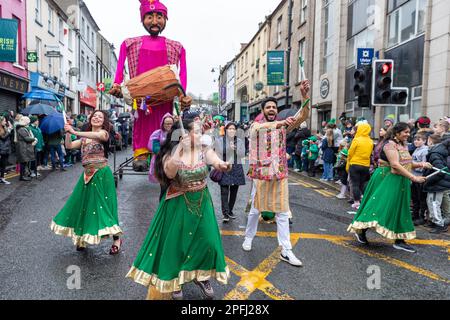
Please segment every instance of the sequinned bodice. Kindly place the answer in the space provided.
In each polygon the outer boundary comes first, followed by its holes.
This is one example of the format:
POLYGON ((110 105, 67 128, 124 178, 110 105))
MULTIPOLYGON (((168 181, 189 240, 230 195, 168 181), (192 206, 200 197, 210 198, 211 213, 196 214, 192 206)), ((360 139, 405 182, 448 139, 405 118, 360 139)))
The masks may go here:
MULTIPOLYGON (((395 142, 391 141, 385 145, 384 149, 387 150, 395 150, 398 152, 399 156, 399 162, 406 170, 411 171, 412 169, 412 157, 409 152, 408 147, 397 144, 395 142)), ((385 154, 383 149, 381 156, 380 154, 379 165, 381 167, 390 167, 390 163, 388 162, 385 154)))
POLYGON ((107 160, 104 153, 104 149, 103 144, 97 141, 93 140, 87 143, 87 139, 83 138, 82 141, 82 165, 85 166, 93 165, 98 164, 102 164, 107 163, 107 160))
POLYGON ((195 166, 188 166, 184 165, 179 169, 176 177, 174 180, 174 184, 178 187, 184 189, 188 191, 191 189, 196 190, 203 188, 206 184, 206 179, 208 175, 208 166, 203 162, 195 166))

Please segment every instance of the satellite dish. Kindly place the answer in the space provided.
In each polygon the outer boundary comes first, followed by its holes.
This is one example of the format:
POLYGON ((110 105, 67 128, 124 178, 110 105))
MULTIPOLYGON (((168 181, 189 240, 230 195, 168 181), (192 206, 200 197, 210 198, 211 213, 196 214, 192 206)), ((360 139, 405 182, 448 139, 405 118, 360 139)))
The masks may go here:
POLYGON ((69 71, 69 75, 72 76, 78 76, 79 74, 79 68, 73 67, 74 68, 70 68, 69 71))

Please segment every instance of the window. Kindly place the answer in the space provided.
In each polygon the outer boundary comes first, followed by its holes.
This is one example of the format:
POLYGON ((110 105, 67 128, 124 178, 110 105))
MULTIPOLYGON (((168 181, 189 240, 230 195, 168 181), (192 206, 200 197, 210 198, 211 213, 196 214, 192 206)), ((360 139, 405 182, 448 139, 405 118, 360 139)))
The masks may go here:
POLYGON ((300 17, 300 24, 302 24, 306 22, 307 14, 307 12, 308 0, 301 0, 300 17))
POLYGON ((18 26, 18 30, 16 40, 17 49, 16 50, 16 63, 20 65, 24 64, 23 63, 23 59, 22 40, 22 29, 21 20, 17 17, 13 15, 12 18, 16 20, 17 20, 18 26))
POLYGON ((37 67, 38 71, 41 70, 41 66, 42 52, 42 40, 40 38, 36 37, 36 52, 38 59, 37 63, 37 67))
POLYGON ((418 119, 421 115, 422 117, 422 109, 421 111, 422 103, 422 85, 418 87, 412 88, 411 114, 411 118, 418 119))
POLYGON ((348 40, 347 45, 347 66, 356 65, 356 52, 357 48, 370 48, 374 47, 374 39, 375 35, 374 30, 367 29, 348 40))
POLYGON ((69 28, 68 35, 68 46, 69 50, 71 50, 72 52, 73 48, 73 31, 70 29, 69 28))
MULTIPOLYGON (((303 59, 301 60, 305 61, 305 51, 306 41, 307 40, 303 39, 299 42, 299 55, 298 53, 299 59, 303 59)), ((298 82, 304 80, 303 77, 302 70, 301 66, 299 66, 298 71, 298 82)))
POLYGON ((41 0, 35 0, 35 21, 39 23, 40 24, 42 20, 41 17, 41 0))
POLYGON ((87 26, 87 30, 86 41, 89 46, 90 44, 90 34, 91 34, 90 30, 90 26, 87 26))
POLYGON ((92 48, 96 47, 94 45, 95 40, 94 36, 94 32, 91 32, 91 44, 92 48))
POLYGON ((333 50, 333 45, 332 41, 333 37, 334 19, 334 0, 323 0, 323 22, 324 20, 323 29, 323 42, 324 46, 323 50, 322 73, 323 74, 330 72, 332 68, 333 50))
POLYGON ((63 80, 64 74, 63 66, 64 58, 62 54, 59 59, 59 78, 63 80))
POLYGON ((374 16, 376 13, 373 8, 375 7, 375 0, 353 0, 348 7, 348 39, 354 36, 368 27, 373 25, 375 22, 375 18, 374 16))
POLYGON ((85 20, 86 19, 82 18, 81 31, 81 33, 82 37, 86 38, 85 32, 86 28, 85 20))
POLYGON ((94 66, 92 61, 91 68, 91 77, 92 75, 91 81, 95 82, 95 71, 94 66))
POLYGON ((282 40, 282 16, 280 16, 277 21, 277 45, 280 45, 282 40))
POLYGON ((81 77, 84 77, 85 73, 85 64, 84 51, 82 51, 81 60, 80 59, 81 71, 81 77))
POLYGON ((53 35, 54 30, 53 23, 53 13, 54 15, 53 9, 49 7, 48 10, 48 32, 53 35))
POLYGON ((389 14, 388 19, 388 47, 392 47, 404 42, 411 40, 425 31, 425 16, 427 0, 411 0, 406 2, 396 10, 389 14))
POLYGON ((63 21, 60 17, 59 20, 59 42, 63 44, 64 44, 64 26, 63 21))

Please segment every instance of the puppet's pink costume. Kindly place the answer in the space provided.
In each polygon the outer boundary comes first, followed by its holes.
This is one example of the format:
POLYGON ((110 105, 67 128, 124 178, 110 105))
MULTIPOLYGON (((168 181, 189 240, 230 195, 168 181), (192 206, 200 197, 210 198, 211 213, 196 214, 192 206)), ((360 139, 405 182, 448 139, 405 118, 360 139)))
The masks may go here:
MULTIPOLYGON (((130 77, 133 78, 152 69, 166 65, 177 65, 179 70, 179 75, 181 84, 186 90, 187 82, 186 55, 185 48, 178 42, 164 38, 166 37, 148 35, 139 37, 126 39, 121 46, 119 58, 115 80, 115 84, 122 84, 124 77, 124 72, 125 60, 127 60, 129 69, 130 77)), ((138 113, 133 128, 133 148, 135 157, 146 156, 149 152, 147 145, 151 134, 156 130, 160 129, 160 121, 166 113, 172 113, 173 108, 172 103, 168 103, 151 108, 151 112, 144 111, 139 108, 136 112, 138 113)), ((156 0, 141 0, 141 21, 143 21, 145 14, 151 12, 159 12, 165 15, 167 20, 167 8, 160 2, 156 0)))

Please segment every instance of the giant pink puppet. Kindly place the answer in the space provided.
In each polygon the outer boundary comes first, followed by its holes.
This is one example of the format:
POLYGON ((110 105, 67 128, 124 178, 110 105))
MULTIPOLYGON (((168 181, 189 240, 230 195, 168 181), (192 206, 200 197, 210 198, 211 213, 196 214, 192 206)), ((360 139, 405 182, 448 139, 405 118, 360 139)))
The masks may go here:
MULTIPOLYGON (((121 85, 124 80, 124 70, 125 62, 127 59, 130 75, 130 79, 136 77, 152 69, 166 65, 177 65, 179 70, 179 76, 181 84, 186 91, 187 81, 186 56, 185 48, 179 42, 160 36, 165 27, 168 16, 168 10, 159 0, 140 0, 140 11, 141 21, 144 27, 149 33, 149 35, 126 39, 121 46, 115 81, 110 93, 117 96, 121 96, 121 85)), ((134 170, 139 171, 143 171, 147 169, 147 159, 150 152, 147 145, 151 134, 155 131, 159 129, 160 121, 166 113, 171 113, 173 108, 171 103, 167 103, 144 111, 138 108, 133 127, 133 147, 135 160, 133 166, 134 170)), ((186 97, 182 99, 182 106, 186 106, 190 104, 191 98, 186 97)))

